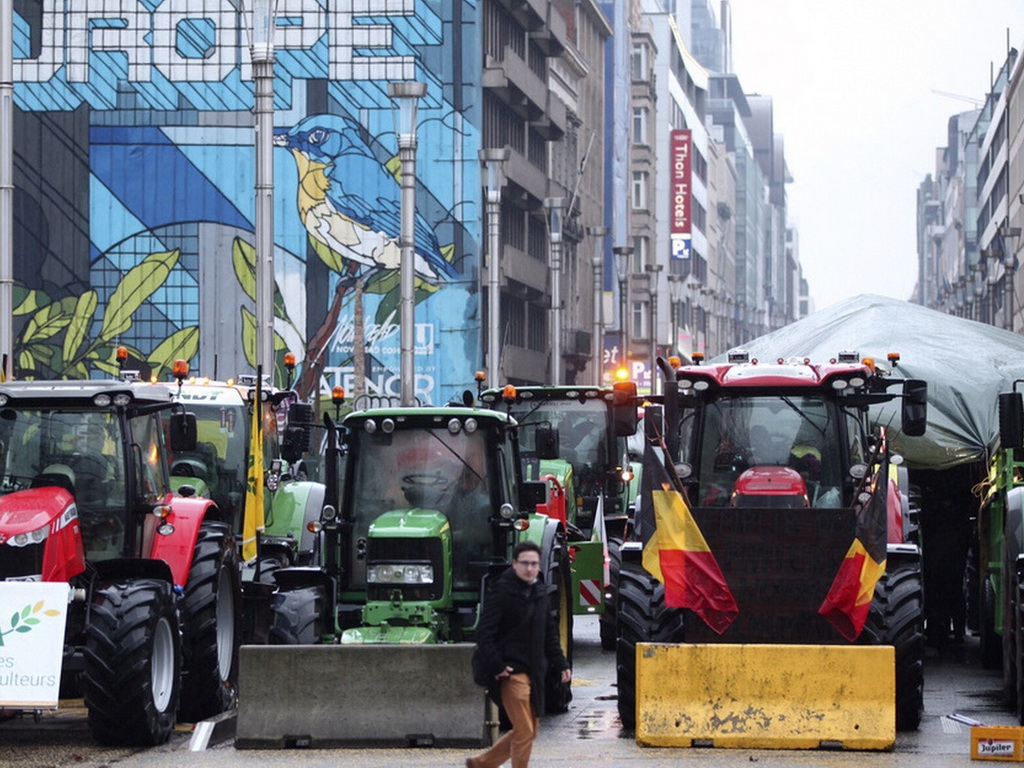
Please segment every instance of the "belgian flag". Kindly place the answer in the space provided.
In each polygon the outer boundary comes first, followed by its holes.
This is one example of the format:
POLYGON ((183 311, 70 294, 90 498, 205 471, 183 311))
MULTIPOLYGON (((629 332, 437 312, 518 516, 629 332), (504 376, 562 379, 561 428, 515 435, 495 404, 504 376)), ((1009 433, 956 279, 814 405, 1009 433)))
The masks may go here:
POLYGON ((894 503, 900 503, 898 496, 891 487, 889 476, 889 461, 885 459, 876 475, 870 497, 856 512, 855 539, 844 559, 829 591, 818 612, 835 627, 843 637, 852 642, 858 638, 866 622, 877 581, 884 574, 886 566, 888 506, 892 495, 894 503))
POLYGON ((664 584, 665 604, 669 607, 686 608, 694 612, 716 633, 723 634, 738 614, 736 602, 680 490, 669 473, 664 462, 649 443, 645 446, 640 511, 640 532, 643 543, 642 565, 651 575, 664 584))

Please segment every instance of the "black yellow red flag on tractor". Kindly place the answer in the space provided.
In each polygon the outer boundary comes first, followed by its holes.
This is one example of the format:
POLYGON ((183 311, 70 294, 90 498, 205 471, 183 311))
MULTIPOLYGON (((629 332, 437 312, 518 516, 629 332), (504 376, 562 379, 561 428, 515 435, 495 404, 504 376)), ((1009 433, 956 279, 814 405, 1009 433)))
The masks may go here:
POLYGON ((714 556, 710 550, 679 488, 670 475, 663 461, 650 444, 645 446, 640 513, 640 532, 643 543, 642 564, 649 573, 664 584, 665 603, 667 607, 686 608, 694 612, 716 633, 721 634, 729 627, 738 614, 738 608, 714 556))
POLYGON ((876 584, 886 568, 888 507, 891 501, 899 505, 898 495, 893 488, 889 477, 889 463, 886 457, 875 477, 870 497, 856 512, 855 538, 843 561, 824 602, 818 612, 832 624, 843 637, 852 642, 859 637, 867 619, 876 584))

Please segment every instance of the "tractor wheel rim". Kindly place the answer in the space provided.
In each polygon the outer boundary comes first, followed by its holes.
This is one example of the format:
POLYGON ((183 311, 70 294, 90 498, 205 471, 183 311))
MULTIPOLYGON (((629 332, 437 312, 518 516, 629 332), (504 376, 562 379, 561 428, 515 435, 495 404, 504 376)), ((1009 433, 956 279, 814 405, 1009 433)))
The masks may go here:
POLYGON ((217 652, 219 673, 222 680, 228 680, 233 665, 235 630, 235 610, 233 584, 227 569, 222 569, 218 580, 217 603, 217 652))
POLYGON ((169 621, 165 618, 160 618, 154 632, 152 654, 150 666, 151 678, 151 687, 153 703, 157 711, 162 713, 168 710, 173 694, 175 682, 175 655, 173 631, 169 621))

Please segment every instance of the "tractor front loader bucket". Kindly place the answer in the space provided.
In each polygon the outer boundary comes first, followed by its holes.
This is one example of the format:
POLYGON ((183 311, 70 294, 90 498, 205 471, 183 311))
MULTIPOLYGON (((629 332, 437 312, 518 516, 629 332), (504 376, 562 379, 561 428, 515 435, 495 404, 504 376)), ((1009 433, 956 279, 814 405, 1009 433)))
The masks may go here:
POLYGON ((895 744, 895 654, 892 646, 861 646, 722 644, 664 644, 642 643, 636 645, 636 741, 642 745, 669 747, 719 747, 793 749, 836 748, 858 750, 886 750, 895 744))
POLYGON ((241 749, 358 746, 482 746, 490 743, 491 730, 485 721, 486 694, 471 678, 471 644, 439 644, 435 645, 245 645, 241 649, 236 747, 241 749))

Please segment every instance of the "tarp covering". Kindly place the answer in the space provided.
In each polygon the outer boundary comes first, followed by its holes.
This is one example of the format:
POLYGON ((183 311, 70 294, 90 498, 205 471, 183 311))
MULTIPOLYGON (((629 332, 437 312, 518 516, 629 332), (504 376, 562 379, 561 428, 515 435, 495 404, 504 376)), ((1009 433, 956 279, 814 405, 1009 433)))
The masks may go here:
POLYGON ((928 424, 925 436, 910 438, 898 433, 900 400, 872 409, 874 422, 891 426, 892 443, 911 469, 942 469, 982 459, 998 444, 998 393, 1011 391, 1015 380, 1024 378, 1024 336, 978 322, 948 315, 911 303, 874 295, 861 295, 836 304, 743 345, 752 356, 764 360, 807 356, 815 363, 827 362, 842 350, 856 350, 861 357, 872 356, 885 368, 887 352, 898 352, 901 358, 893 377, 922 379, 928 382, 928 424))

